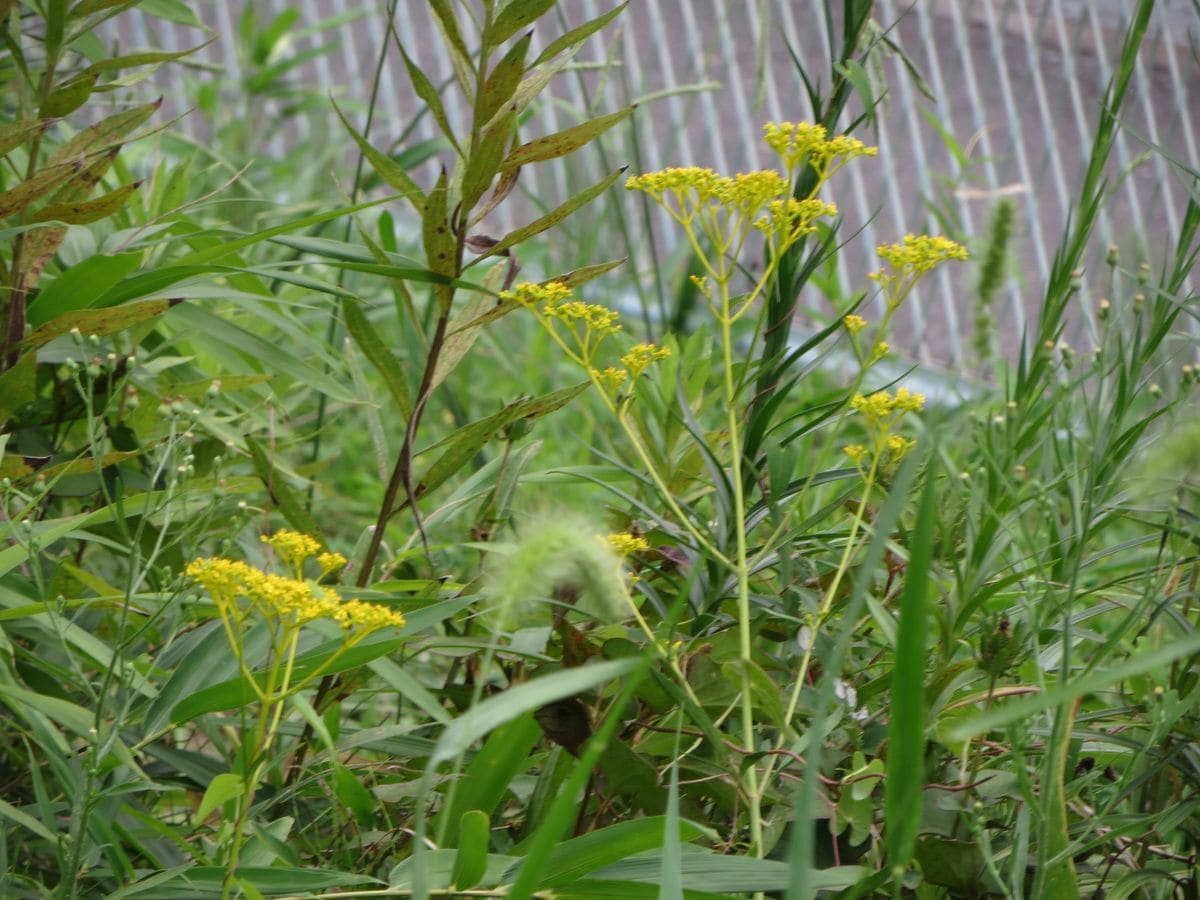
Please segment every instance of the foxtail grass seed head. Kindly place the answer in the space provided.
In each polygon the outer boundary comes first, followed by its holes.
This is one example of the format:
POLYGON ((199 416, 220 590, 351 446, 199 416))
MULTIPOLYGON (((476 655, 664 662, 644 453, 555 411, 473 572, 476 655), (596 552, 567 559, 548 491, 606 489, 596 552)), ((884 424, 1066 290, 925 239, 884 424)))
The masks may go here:
POLYGON ((511 541, 494 542, 490 549, 484 570, 483 593, 488 618, 505 630, 551 623, 556 603, 569 604, 575 612, 602 622, 616 622, 628 617, 631 603, 621 555, 610 540, 583 518, 569 515, 555 515, 522 527, 511 541))

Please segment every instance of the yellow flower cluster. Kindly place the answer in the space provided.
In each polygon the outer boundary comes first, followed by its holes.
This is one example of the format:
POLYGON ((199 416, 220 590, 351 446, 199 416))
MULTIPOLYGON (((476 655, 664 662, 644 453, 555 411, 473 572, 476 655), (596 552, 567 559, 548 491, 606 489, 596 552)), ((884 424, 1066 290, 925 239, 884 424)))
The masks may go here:
POLYGON ((340 553, 319 553, 320 545, 313 537, 292 531, 282 530, 262 540, 273 547, 291 574, 286 576, 265 572, 240 561, 223 558, 198 558, 187 565, 186 574, 206 589, 227 621, 242 622, 252 611, 289 626, 298 626, 319 618, 331 618, 344 629, 364 634, 389 625, 403 626, 404 616, 383 606, 355 600, 345 601, 332 589, 319 587, 303 579, 302 572, 305 562, 315 554, 323 576, 346 564, 346 559, 340 553))
POLYGON ((941 262, 952 259, 967 260, 966 248, 952 240, 941 236, 917 235, 907 234, 901 243, 881 244, 877 249, 878 255, 891 266, 896 275, 921 274, 932 269, 941 262))
POLYGON ((800 200, 790 197, 785 200, 771 200, 766 207, 766 214, 755 221, 755 228, 768 236, 775 234, 782 235, 785 243, 792 243, 817 229, 813 222, 818 218, 835 216, 839 213, 836 205, 814 198, 800 200))
POLYGON ((856 394, 851 401, 851 408, 863 416, 870 441, 870 447, 859 444, 849 444, 842 450, 860 470, 867 468, 869 459, 875 455, 888 468, 894 467, 915 445, 915 441, 894 433, 895 428, 905 414, 923 409, 925 399, 923 394, 912 392, 902 386, 893 395, 886 391, 880 391, 870 395, 856 394))
POLYGON ((648 550, 651 546, 645 539, 627 532, 609 534, 606 539, 612 549, 622 556, 627 556, 648 550))
POLYGON ((635 379, 654 362, 670 356, 669 348, 661 347, 648 343, 639 343, 630 349, 626 354, 621 357, 621 362, 629 372, 631 378, 635 379))
POLYGON ((629 373, 624 369, 609 366, 602 370, 591 368, 590 373, 594 380, 599 383, 610 393, 614 393, 626 382, 629 373))
POLYGON ((598 304, 591 304, 572 300, 557 303, 553 305, 547 305, 543 311, 545 315, 558 319, 569 326, 582 324, 588 329, 599 334, 607 335, 620 331, 622 327, 618 321, 619 317, 617 312, 598 304))
POLYGON ((924 394, 911 392, 906 388, 900 387, 893 396, 886 391, 880 391, 867 396, 857 393, 851 402, 851 407, 862 414, 872 423, 885 423, 890 422, 907 412, 917 412, 923 409, 924 394))
POLYGON ((681 205, 685 196, 694 193, 699 202, 705 202, 716 196, 720 186, 729 179, 722 178, 712 168, 692 167, 672 167, 658 171, 629 177, 626 182, 626 189, 642 191, 660 203, 667 194, 674 194, 681 205))
POLYGON ((851 335, 857 335, 867 326, 867 320, 860 316, 853 314, 844 317, 843 322, 845 326, 851 335))
POLYGON ((571 289, 561 282, 553 281, 544 284, 530 283, 522 283, 513 290, 502 291, 499 295, 501 302, 515 302, 527 307, 536 307, 540 305, 552 306, 560 302, 571 299, 572 294, 571 289))
POLYGON ((769 122, 764 127, 765 141, 779 156, 790 172, 806 159, 824 178, 831 175, 830 167, 838 168, 856 157, 877 155, 877 149, 847 135, 838 135, 830 139, 824 126, 808 122, 769 122))

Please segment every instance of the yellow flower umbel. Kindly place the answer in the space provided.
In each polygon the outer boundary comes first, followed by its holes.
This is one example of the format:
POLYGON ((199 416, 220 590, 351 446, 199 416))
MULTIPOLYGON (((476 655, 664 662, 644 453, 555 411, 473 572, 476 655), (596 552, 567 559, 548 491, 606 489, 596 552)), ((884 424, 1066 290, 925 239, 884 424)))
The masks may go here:
POLYGON ((856 394, 851 401, 851 408, 862 416, 868 439, 868 445, 852 444, 843 448, 844 452, 859 469, 873 481, 874 473, 881 469, 892 470, 915 445, 915 441, 899 436, 895 431, 903 417, 910 412, 919 412, 924 406, 924 395, 901 387, 893 395, 886 391, 880 391, 870 395, 856 394))
POLYGON ((230 775, 240 780, 241 792, 232 829, 225 832, 226 888, 236 871, 253 798, 265 770, 287 700, 325 674, 348 649, 379 629, 404 625, 404 616, 383 606, 356 600, 343 600, 335 590, 305 579, 304 570, 307 562, 314 557, 321 579, 347 564, 344 555, 321 551, 320 543, 309 535, 282 529, 262 541, 271 547, 286 574, 273 574, 238 560, 217 557, 194 559, 186 568, 186 574, 206 590, 212 599, 244 681, 258 701, 258 714, 243 718, 248 730, 230 775), (297 673, 296 661, 302 627, 319 619, 329 619, 341 627, 341 645, 297 673), (246 638, 258 618, 265 624, 269 642, 264 660, 247 659, 246 638))
POLYGON ((894 311, 922 277, 941 263, 948 260, 966 260, 968 255, 965 247, 943 236, 913 235, 908 233, 900 243, 880 244, 876 252, 887 265, 868 276, 879 284, 883 290, 888 310, 894 311))
POLYGON ((621 394, 621 389, 627 384, 632 385, 652 363, 670 355, 669 349, 649 344, 637 344, 619 359, 623 368, 611 366, 599 368, 597 364, 600 348, 606 338, 623 330, 618 313, 604 306, 575 300, 571 289, 558 281, 544 284, 521 284, 511 291, 501 292, 501 302, 517 302, 533 312, 539 323, 569 358, 583 369, 603 396, 610 409, 614 411, 631 400, 631 393, 621 394))

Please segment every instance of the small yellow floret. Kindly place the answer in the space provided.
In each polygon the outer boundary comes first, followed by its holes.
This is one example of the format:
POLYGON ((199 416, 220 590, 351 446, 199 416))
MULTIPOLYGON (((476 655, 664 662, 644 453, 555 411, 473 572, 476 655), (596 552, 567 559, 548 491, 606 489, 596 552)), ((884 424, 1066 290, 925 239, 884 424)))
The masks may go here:
POLYGON ((669 348, 661 347, 648 343, 641 343, 634 346, 621 358, 621 362, 629 372, 630 378, 635 379, 654 362, 670 356, 669 348))
POLYGON ((848 331, 853 335, 859 334, 868 324, 866 318, 853 314, 844 317, 843 322, 848 331))
POLYGON ((606 539, 612 549, 622 556, 628 556, 634 553, 643 552, 649 549, 649 543, 643 538, 627 532, 609 534, 606 539))

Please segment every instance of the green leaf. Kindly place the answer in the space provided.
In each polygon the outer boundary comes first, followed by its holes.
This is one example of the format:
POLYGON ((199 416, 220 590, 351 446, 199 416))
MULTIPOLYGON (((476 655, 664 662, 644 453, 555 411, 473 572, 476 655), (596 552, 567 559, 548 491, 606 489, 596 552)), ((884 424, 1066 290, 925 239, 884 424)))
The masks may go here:
POLYGON ((911 533, 911 546, 900 604, 900 615, 892 680, 886 780, 886 830, 887 858, 890 866, 907 866, 912 857, 922 812, 922 786, 924 782, 925 720, 924 678, 927 657, 926 644, 927 599, 930 586, 934 531, 938 517, 936 502, 936 455, 932 455, 926 478, 917 519, 911 533))
POLYGON ((175 52, 149 51, 119 56, 109 57, 98 61, 89 66, 86 72, 99 73, 151 65, 155 66, 191 55, 200 51, 217 39, 215 37, 202 44, 190 49, 175 52))
POLYGON ((85 103, 91 94, 98 77, 98 72, 85 71, 56 86, 40 105, 39 116, 46 118, 55 118, 69 115, 85 103))
POLYGON ((45 826, 42 822, 5 801, 0 799, 0 818, 4 818, 26 829, 52 844, 56 844, 59 838, 45 826))
POLYGON ((417 487, 421 496, 435 489, 463 468, 472 457, 498 432, 507 425, 522 418, 535 419, 555 411, 586 390, 591 382, 582 382, 572 387, 567 388, 530 400, 517 401, 510 404, 498 413, 465 426, 434 446, 446 448, 441 456, 426 470, 417 487))
POLYGON ((508 792, 513 779, 527 770, 530 764, 529 753, 541 737, 541 730, 531 714, 525 713, 502 725, 492 732, 460 778, 453 783, 446 801, 433 823, 434 834, 439 835, 439 846, 468 847, 468 837, 460 831, 462 820, 472 810, 477 811, 486 818, 492 814, 508 792))
POLYGON ((947 741, 956 742, 1020 721, 1070 702, 1081 696, 1106 689, 1125 680, 1168 665, 1177 659, 1200 652, 1200 631, 1194 631, 1180 638, 1116 664, 1107 665, 1105 669, 1088 673, 1066 683, 1057 684, 1039 693, 1000 705, 953 723, 945 731, 947 741))
POLYGON ((0 194, 0 218, 4 218, 27 209, 40 199, 53 191, 79 172, 82 167, 81 163, 77 160, 67 163, 52 165, 37 172, 29 178, 0 194))
POLYGON ((357 302, 346 297, 342 303, 343 318, 349 335, 384 379, 401 418, 407 419, 411 411, 411 401, 401 362, 381 340, 377 331, 361 310, 357 302))
POLYGON ((410 202, 419 215, 423 215, 425 203, 425 195, 401 165, 386 154, 374 148, 352 125, 335 102, 334 108, 344 127, 350 134, 371 166, 388 185, 410 202))
POLYGON ((105 335, 121 331, 161 315, 174 305, 170 300, 150 300, 107 309, 86 309, 69 312, 55 318, 28 335, 21 343, 22 347, 33 348, 42 346, 54 339, 68 333, 75 327, 84 335, 105 335))
POLYGON ((486 125, 513 96, 525 71, 525 59, 533 33, 527 33, 511 47, 489 74, 478 99, 479 107, 476 125, 486 125))
MULTIPOLYGON (((538 884, 539 890, 571 883, 592 872, 623 859, 661 847, 664 837, 665 818, 660 815, 621 822, 560 843, 551 854, 549 862, 538 884)), ((687 842, 699 837, 704 833, 691 823, 681 821, 677 839, 687 842)), ((515 876, 515 869, 506 875, 515 876)))
POLYGON ((557 0, 511 0, 494 20, 490 29, 484 36, 485 44, 490 48, 498 46, 522 29, 531 24, 551 9, 557 0))
MULTIPOLYGON (((681 855, 680 864, 684 887, 719 892, 729 892, 742 896, 753 891, 785 891, 789 883, 789 866, 777 860, 699 852, 689 852, 681 855)), ((657 884, 661 876, 662 858, 660 854, 645 854, 634 859, 624 859, 592 873, 594 878, 650 882, 657 884)), ((860 866, 841 866, 811 872, 811 886, 817 890, 840 890, 853 886, 862 878, 870 874, 870 870, 860 866)))
POLYGON ((610 11, 575 28, 551 42, 541 53, 530 68, 533 68, 552 59, 568 49, 576 47, 594 33, 600 30, 624 10, 629 5, 627 0, 610 11))
MULTIPOLYGON (((364 665, 374 659, 396 650, 407 642, 405 638, 392 638, 364 641, 343 652, 344 642, 341 638, 325 643, 311 651, 298 655, 295 660, 291 677, 291 684, 300 684, 320 675, 334 674, 364 665)), ((258 698, 244 674, 219 683, 208 686, 187 695, 171 709, 171 721, 176 724, 193 720, 208 713, 244 707, 258 698)))
MULTIPOLYGON (((29 307, 28 314, 29 323, 36 328, 58 317, 95 306, 96 301, 137 267, 142 259, 142 252, 130 252, 111 256, 99 254, 90 257, 66 270, 52 282, 44 287, 29 307)), ((84 334, 94 333, 79 326, 84 334)))
POLYGON ((400 46, 403 59, 415 92, 426 105, 434 118, 443 134, 451 143, 461 157, 463 152, 455 137, 453 130, 446 115, 440 96, 437 90, 422 70, 412 60, 402 46, 400 46))
POLYGON ((234 773, 228 772, 215 776, 206 789, 195 815, 195 821, 202 824, 211 813, 228 802, 241 796, 245 789, 245 783, 241 775, 234 773))
POLYGON ((22 407, 36 399, 36 353, 29 352, 20 356, 17 362, 0 375, 0 427, 22 407))
POLYGON ((273 501, 290 525, 300 532, 315 537, 324 547, 327 543, 318 524, 308 511, 303 501, 294 491, 283 474, 276 468, 265 448, 252 438, 246 435, 245 442, 253 460, 255 469, 273 501))
POLYGON ((462 180, 462 203, 465 210, 472 211, 494 180, 500 169, 516 126, 517 114, 515 108, 507 107, 497 114, 483 131, 477 144, 473 147, 470 157, 466 162, 462 180))
POLYGON ((479 884, 486 873, 488 861, 488 850, 490 838, 490 818, 483 810, 470 810, 462 815, 459 826, 460 839, 452 873, 452 884, 459 890, 468 890, 479 884))
POLYGON ((0 156, 6 155, 11 150, 37 135, 43 133, 52 123, 51 121, 34 119, 0 124, 0 156))
POLYGON ((141 180, 125 185, 96 199, 73 202, 61 202, 51 203, 39 210, 32 221, 55 221, 67 224, 90 224, 110 216, 122 208, 133 194, 141 187, 141 180))
POLYGON ((469 96, 473 90, 474 77, 471 56, 462 37, 448 0, 430 0, 430 5, 436 17, 437 24, 442 34, 459 85, 464 94, 469 96))
POLYGON ((627 167, 623 166, 596 184, 581 192, 550 212, 531 223, 508 234, 482 254, 481 258, 493 256, 521 243, 557 225, 578 209, 589 203, 605 191, 625 172, 627 167))
POLYGON ((352 812, 358 824, 363 827, 368 827, 373 824, 376 800, 373 795, 360 783, 351 770, 336 761, 333 765, 333 784, 335 796, 341 804, 352 812))
MULTIPOLYGON (((369 876, 322 869, 309 869, 281 866, 239 866, 237 872, 241 890, 249 885, 259 890, 262 895, 298 894, 309 895, 330 889, 382 883, 369 876)), ((182 897, 220 897, 224 895, 223 883, 228 871, 225 866, 195 866, 181 870, 173 879, 155 884, 155 888, 170 887, 170 892, 161 892, 159 896, 182 897)), ((136 884, 133 890, 127 889, 121 896, 137 896, 136 884)))
POLYGON ((472 743, 512 719, 552 702, 584 692, 635 670, 641 665, 641 660, 632 659, 587 664, 581 667, 556 672, 510 688, 495 696, 487 698, 455 720, 442 732, 430 761, 430 767, 455 758, 466 750, 472 743))
MULTIPOLYGON (((457 240, 451 229, 447 206, 447 177, 444 169, 428 197, 422 223, 422 238, 428 267, 436 273, 449 277, 455 276, 457 267, 457 240)), ((435 289, 440 310, 448 312, 454 293, 450 288, 440 285, 435 289)))
POLYGON ((117 113, 80 131, 60 147, 48 160, 49 165, 74 162, 81 157, 89 159, 120 146, 125 135, 144 122, 160 107, 162 100, 155 101, 117 113))
POLYGON ((614 113, 592 119, 581 124, 529 142, 520 146, 504 160, 502 168, 509 168, 557 158, 573 152, 630 116, 637 106, 633 105, 614 113))
POLYGON ((488 271, 482 280, 483 286, 488 291, 474 294, 464 308, 447 324, 446 337, 428 388, 431 392, 444 382, 466 355, 475 342, 480 332, 468 326, 481 318, 483 313, 496 307, 495 295, 503 283, 506 267, 498 264, 488 271))

